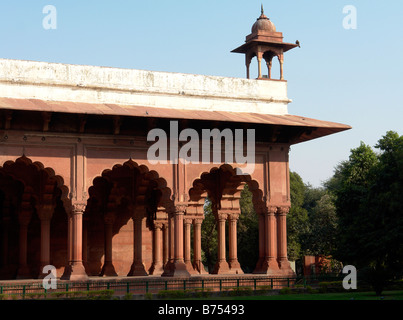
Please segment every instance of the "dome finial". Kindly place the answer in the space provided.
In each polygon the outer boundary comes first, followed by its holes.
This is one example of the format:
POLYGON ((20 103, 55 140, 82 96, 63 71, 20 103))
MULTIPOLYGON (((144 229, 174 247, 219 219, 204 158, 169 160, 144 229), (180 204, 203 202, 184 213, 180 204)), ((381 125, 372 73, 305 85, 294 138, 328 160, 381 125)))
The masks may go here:
POLYGON ((264 15, 264 11, 263 4, 261 4, 261 14, 264 15))

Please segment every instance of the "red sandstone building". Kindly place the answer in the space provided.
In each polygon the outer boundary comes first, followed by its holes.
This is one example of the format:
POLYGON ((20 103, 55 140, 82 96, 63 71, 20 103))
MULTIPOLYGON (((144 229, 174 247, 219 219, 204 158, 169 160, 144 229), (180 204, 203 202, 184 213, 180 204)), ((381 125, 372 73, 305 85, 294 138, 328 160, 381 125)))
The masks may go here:
MULTIPOLYGON (((291 145, 349 129, 346 125, 316 120, 288 114, 287 83, 284 79, 284 53, 298 45, 283 42, 282 35, 262 12, 243 45, 233 51, 245 54, 248 78, 250 62, 256 56, 258 61, 258 79, 239 79, 182 74, 9 60, 0 60, 0 279, 39 278, 45 265, 54 265, 61 279, 85 279, 89 276, 143 276, 152 275, 188 277, 207 273, 202 261, 201 242, 201 228, 204 218, 204 204, 207 197, 211 200, 218 230, 218 256, 214 274, 243 274, 237 258, 237 222, 241 213, 239 202, 241 191, 246 184, 252 193, 254 208, 259 217, 259 256, 254 273, 276 276, 293 275, 287 256, 286 217, 290 207, 289 165, 288 156, 291 145), (151 129, 158 128, 170 133, 172 121, 177 121, 179 131, 190 128, 200 135, 203 129, 255 130, 253 174, 237 175, 238 164, 234 161, 228 163, 167 161, 163 163, 151 163, 147 156, 151 143, 146 138, 151 129), (278 57, 281 79, 271 79, 272 59, 278 57), (262 61, 266 62, 269 75, 263 76, 262 61), (230 246, 226 252, 226 238, 230 246)), ((212 154, 217 146, 214 139, 200 140, 200 159, 203 146, 209 146, 212 154)), ((170 135, 166 153, 180 158, 170 135)))

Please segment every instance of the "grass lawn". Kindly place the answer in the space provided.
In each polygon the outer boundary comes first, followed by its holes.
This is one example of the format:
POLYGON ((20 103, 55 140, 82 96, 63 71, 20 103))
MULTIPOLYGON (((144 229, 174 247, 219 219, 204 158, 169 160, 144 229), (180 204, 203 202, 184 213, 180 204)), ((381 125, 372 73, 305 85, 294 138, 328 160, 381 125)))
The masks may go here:
POLYGON ((353 292, 331 293, 295 294, 284 294, 265 296, 250 296, 228 297, 222 297, 216 299, 242 300, 403 300, 403 291, 386 291, 380 296, 376 296, 374 292, 353 292))

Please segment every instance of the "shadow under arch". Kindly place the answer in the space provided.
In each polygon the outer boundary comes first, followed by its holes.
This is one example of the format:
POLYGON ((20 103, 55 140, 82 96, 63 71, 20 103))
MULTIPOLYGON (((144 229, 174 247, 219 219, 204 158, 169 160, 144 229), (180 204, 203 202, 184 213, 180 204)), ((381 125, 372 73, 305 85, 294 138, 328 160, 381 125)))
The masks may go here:
POLYGON ((86 210, 84 214, 84 227, 86 243, 84 245, 84 265, 88 275, 97 276, 106 276, 127 275, 133 262, 133 239, 134 235, 133 222, 134 212, 141 207, 145 214, 146 228, 151 232, 158 208, 168 209, 172 206, 171 191, 167 185, 167 181, 159 176, 158 172, 149 170, 147 166, 138 164, 131 159, 121 164, 116 164, 110 169, 106 169, 98 176, 93 179, 93 184, 88 190, 89 196, 86 210), (108 233, 108 224, 112 224, 111 236, 108 233), (107 255, 111 249, 113 254, 113 259, 107 255), (112 248, 112 241, 111 237, 115 240, 112 248), (120 244, 115 246, 115 242, 120 244), (110 259, 114 261, 105 261, 110 259))
MULTIPOLYGON (((252 176, 248 175, 237 175, 237 169, 228 164, 224 164, 220 166, 211 168, 208 172, 201 173, 199 177, 193 181, 192 187, 189 190, 189 195, 190 203, 194 206, 204 207, 207 198, 211 203, 211 212, 214 217, 214 221, 211 221, 212 217, 203 216, 206 219, 211 219, 203 222, 202 228, 207 225, 210 229, 214 226, 217 228, 220 212, 234 214, 238 217, 242 217, 241 210, 241 194, 245 191, 250 192, 250 196, 253 207, 253 217, 256 221, 255 230, 258 224, 258 215, 254 214, 264 205, 264 200, 263 193, 259 185, 258 181, 254 180, 252 176)), ((215 258, 211 257, 205 259, 204 263, 209 264, 209 269, 210 273, 220 273, 215 266, 212 271, 212 263, 207 260, 215 258)), ((255 259, 252 264, 255 264, 258 259, 259 248, 256 248, 254 255, 255 259)), ((212 248, 206 248, 202 238, 205 256, 207 250, 212 248)), ((226 247, 230 247, 228 240, 229 236, 226 240, 226 247)), ((228 260, 230 260, 228 256, 230 250, 226 250, 228 260)), ((249 267, 247 272, 252 272, 249 267)), ((255 239, 257 244, 259 239, 255 239)), ((209 232, 214 232, 211 230, 209 232)))
POLYGON ((57 274, 61 275, 67 262, 67 214, 65 208, 69 206, 68 189, 62 177, 57 175, 53 169, 46 167, 40 162, 34 162, 25 155, 13 161, 6 161, 0 168, 0 189, 3 195, 3 200, 0 206, 0 228, 1 254, 2 258, 0 275, 3 279, 26 278, 36 278, 42 275, 41 262, 42 239, 42 220, 50 221, 49 248, 49 261, 45 261, 55 266, 57 270, 57 274), (21 260, 21 240, 20 236, 22 219, 21 214, 24 210, 31 213, 26 218, 27 228, 25 260, 21 260), (41 209, 46 206, 51 207, 51 212, 45 217, 41 209))

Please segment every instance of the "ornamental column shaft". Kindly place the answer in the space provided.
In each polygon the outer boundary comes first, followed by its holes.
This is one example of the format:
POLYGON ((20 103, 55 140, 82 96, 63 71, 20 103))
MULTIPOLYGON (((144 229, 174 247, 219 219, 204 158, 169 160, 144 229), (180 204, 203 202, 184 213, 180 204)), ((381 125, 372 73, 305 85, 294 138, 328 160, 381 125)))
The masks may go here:
MULTIPOLYGON (((171 226, 171 242, 173 236, 174 249, 173 247, 174 255, 173 262, 167 266, 164 272, 163 276, 168 276, 189 277, 190 275, 186 267, 184 260, 184 217, 186 209, 186 204, 179 204, 174 207, 173 221, 173 231, 171 226), (174 232, 172 236, 172 231, 174 232)), ((172 226, 172 219, 171 224, 172 226)))
POLYGON ((88 279, 83 263, 82 258, 82 228, 83 216, 86 206, 84 203, 74 203, 71 207, 69 211, 68 217, 69 221, 69 230, 70 238, 68 242, 70 246, 69 253, 70 259, 61 278, 63 280, 84 280, 88 279))
POLYGON ((225 223, 227 218, 227 214, 222 213, 218 213, 217 215, 218 225, 218 231, 217 229, 218 237, 218 260, 215 266, 213 273, 215 274, 219 274, 228 273, 229 271, 229 267, 228 263, 226 259, 226 254, 225 241, 226 237, 225 232, 225 223))
POLYGON ((279 252, 278 253, 278 259, 279 265, 281 270, 289 271, 290 269, 290 265, 287 256, 287 233, 286 218, 287 214, 289 211, 289 207, 279 207, 278 212, 277 218, 278 224, 278 242, 279 240, 278 248, 279 252))
POLYGON ((193 221, 193 219, 185 218, 184 221, 184 262, 189 273, 195 273, 193 267, 191 260, 191 228, 193 221))
POLYGON ((153 260, 153 264, 151 269, 150 274, 155 275, 160 275, 164 272, 163 267, 162 246, 162 230, 163 226, 162 223, 154 223, 154 243, 153 260))
POLYGON ((203 263, 202 265, 201 248, 201 227, 203 219, 199 218, 194 220, 194 241, 193 246, 194 244, 194 261, 193 266, 196 271, 200 274, 204 274, 206 273, 203 263))
POLYGON ((41 251, 41 256, 40 260, 41 264, 39 272, 39 277, 46 276, 42 272, 44 267, 50 264, 50 225, 55 206, 51 205, 41 205, 43 206, 38 206, 37 211, 39 217, 41 221, 41 246, 40 253, 41 251))
POLYGON ((267 212, 265 216, 266 228, 266 256, 268 263, 269 267, 276 267, 276 262, 275 264, 277 253, 277 239, 276 220, 275 213, 277 209, 274 207, 270 207, 267 212))
POLYGON ((22 209, 18 216, 19 224, 19 267, 17 273, 17 279, 22 279, 31 278, 30 271, 27 262, 27 233, 28 225, 31 220, 33 209, 28 207, 22 209))
POLYGON ((112 258, 113 250, 112 245, 113 247, 113 226, 115 219, 115 213, 113 212, 108 212, 104 217, 104 226, 105 230, 104 234, 105 236, 104 243, 105 257, 104 261, 104 265, 101 271, 101 276, 117 276, 117 274, 113 265, 112 258))
POLYGON ((163 226, 163 265, 165 269, 165 265, 168 263, 169 257, 169 239, 168 224, 164 223, 163 226))
POLYGON ((143 261, 142 248, 142 232, 143 222, 145 214, 145 208, 139 206, 134 213, 133 218, 133 232, 134 242, 133 263, 131 269, 128 276, 146 276, 148 275, 145 268, 143 261))
POLYGON ((237 222, 239 218, 239 213, 233 213, 229 214, 229 262, 230 272, 236 274, 243 274, 243 272, 239 263, 237 255, 237 222))

